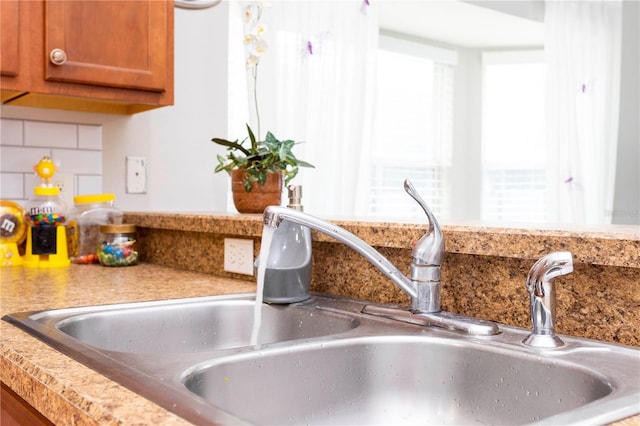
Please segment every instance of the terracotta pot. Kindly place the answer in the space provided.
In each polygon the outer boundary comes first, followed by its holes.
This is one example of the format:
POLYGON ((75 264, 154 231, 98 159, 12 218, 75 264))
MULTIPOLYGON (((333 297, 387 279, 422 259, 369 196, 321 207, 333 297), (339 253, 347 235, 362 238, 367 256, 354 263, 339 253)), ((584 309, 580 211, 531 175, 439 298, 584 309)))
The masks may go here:
POLYGON ((246 173, 244 169, 236 169, 231 172, 232 182, 232 190, 234 205, 238 212, 243 213, 262 213, 267 206, 281 204, 281 196, 283 184, 282 173, 267 173, 267 179, 264 185, 260 185, 257 183, 253 183, 252 190, 248 193, 244 187, 244 182, 246 173))

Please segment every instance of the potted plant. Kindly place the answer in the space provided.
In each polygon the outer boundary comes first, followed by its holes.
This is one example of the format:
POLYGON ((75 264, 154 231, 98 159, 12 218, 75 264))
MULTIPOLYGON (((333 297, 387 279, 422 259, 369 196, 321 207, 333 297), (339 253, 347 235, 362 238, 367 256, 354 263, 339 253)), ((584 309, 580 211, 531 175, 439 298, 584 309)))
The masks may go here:
POLYGON ((267 132, 265 140, 259 142, 248 124, 247 127, 249 143, 245 148, 246 138, 241 142, 217 138, 211 139, 215 143, 227 147, 227 157, 217 155, 218 163, 215 172, 227 171, 231 176, 233 199, 237 210, 242 213, 261 213, 267 205, 279 205, 281 200, 281 194, 283 183, 287 184, 297 175, 299 167, 314 167, 307 162, 296 158, 291 149, 298 143, 291 140, 279 140, 271 132, 267 132))
MULTIPOLYGON (((241 213, 262 213, 266 205, 280 205, 283 180, 286 185, 297 175, 299 167, 314 167, 310 164, 296 158, 292 151, 297 142, 290 140, 280 140, 268 131, 264 140, 259 140, 247 123, 248 137, 239 142, 220 138, 212 138, 214 143, 227 147, 227 157, 217 155, 218 163, 215 172, 227 171, 232 176, 232 190, 235 207, 241 213), (247 139, 251 142, 245 146, 247 139)), ((265 29, 260 22, 264 6, 263 1, 256 1, 246 6, 243 12, 245 27, 244 43, 247 49, 246 66, 251 73, 253 84, 253 98, 258 138, 260 134, 260 118, 257 95, 257 75, 259 60, 268 47, 264 37, 265 29)))

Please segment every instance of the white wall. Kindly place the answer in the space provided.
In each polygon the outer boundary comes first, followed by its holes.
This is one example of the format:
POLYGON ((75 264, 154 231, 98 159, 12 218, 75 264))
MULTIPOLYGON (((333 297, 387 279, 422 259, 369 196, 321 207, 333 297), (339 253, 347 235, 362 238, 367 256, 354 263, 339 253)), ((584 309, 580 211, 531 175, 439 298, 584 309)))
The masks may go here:
POLYGON ((157 109, 106 123, 103 129, 103 166, 104 191, 116 193, 117 206, 125 210, 201 211, 226 211, 227 178, 225 174, 213 174, 216 163, 216 153, 221 151, 209 140, 215 136, 227 136, 227 51, 228 3, 222 2, 213 8, 199 10, 175 9, 175 99, 174 106, 157 109), (125 194, 125 160, 126 156, 142 156, 147 158, 147 194, 125 194))
POLYGON ((458 62, 455 72, 454 107, 454 127, 453 132, 452 195, 451 221, 467 221, 479 220, 481 213, 481 181, 480 177, 482 173, 481 154, 481 142, 482 74, 481 51, 476 49, 458 49, 458 62))

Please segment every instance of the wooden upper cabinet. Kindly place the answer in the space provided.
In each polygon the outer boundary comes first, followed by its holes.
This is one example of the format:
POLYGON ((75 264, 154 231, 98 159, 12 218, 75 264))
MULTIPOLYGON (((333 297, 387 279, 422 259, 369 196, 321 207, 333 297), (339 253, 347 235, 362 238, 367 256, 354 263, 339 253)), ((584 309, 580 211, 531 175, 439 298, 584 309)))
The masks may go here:
MULTIPOLYGON (((3 103, 13 105, 128 114, 173 104, 173 0, 75 0, 71 1, 49 0, 0 0, 2 7, 2 81, 3 103), (6 65, 17 70, 5 69, 5 46, 17 50, 17 65, 6 65), (13 98, 7 99, 6 92, 14 94, 13 98), (13 78, 11 72, 18 74, 18 78, 13 78)), ((11 58, 14 50, 8 50, 6 57, 11 58)))
POLYGON ((91 1, 50 1, 45 4, 45 50, 48 54, 45 78, 50 81, 62 81, 157 91, 162 91, 166 88, 167 26, 167 12, 165 3, 157 0, 143 1, 91 1))

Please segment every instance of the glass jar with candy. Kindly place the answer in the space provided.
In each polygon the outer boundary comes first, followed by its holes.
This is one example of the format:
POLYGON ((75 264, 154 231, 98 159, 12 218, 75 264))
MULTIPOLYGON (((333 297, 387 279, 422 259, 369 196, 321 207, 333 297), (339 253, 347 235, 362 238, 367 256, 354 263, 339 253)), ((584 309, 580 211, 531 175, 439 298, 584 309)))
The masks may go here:
POLYGON ((67 251, 65 225, 67 214, 67 209, 64 201, 59 197, 59 187, 35 187, 33 197, 25 204, 25 221, 29 227, 26 255, 24 261, 24 266, 43 267, 68 266, 69 262, 67 251))
POLYGON ((112 224, 121 224, 123 219, 123 212, 113 205, 115 198, 115 194, 92 194, 88 195, 79 195, 74 197, 74 206, 71 210, 69 216, 69 220, 67 224, 67 235, 69 255, 73 263, 80 264, 87 264, 98 263, 97 249, 100 236, 100 226, 112 224))
POLYGON ((67 207, 59 195, 59 187, 34 187, 34 196, 29 200, 25 206, 26 213, 25 220, 28 225, 35 227, 58 226, 63 225, 66 221, 67 207))
POLYGON ((98 246, 98 258, 101 265, 106 266, 127 266, 137 264, 138 254, 136 250, 136 225, 130 224, 113 224, 111 225, 104 225, 100 226, 101 237, 98 246))

